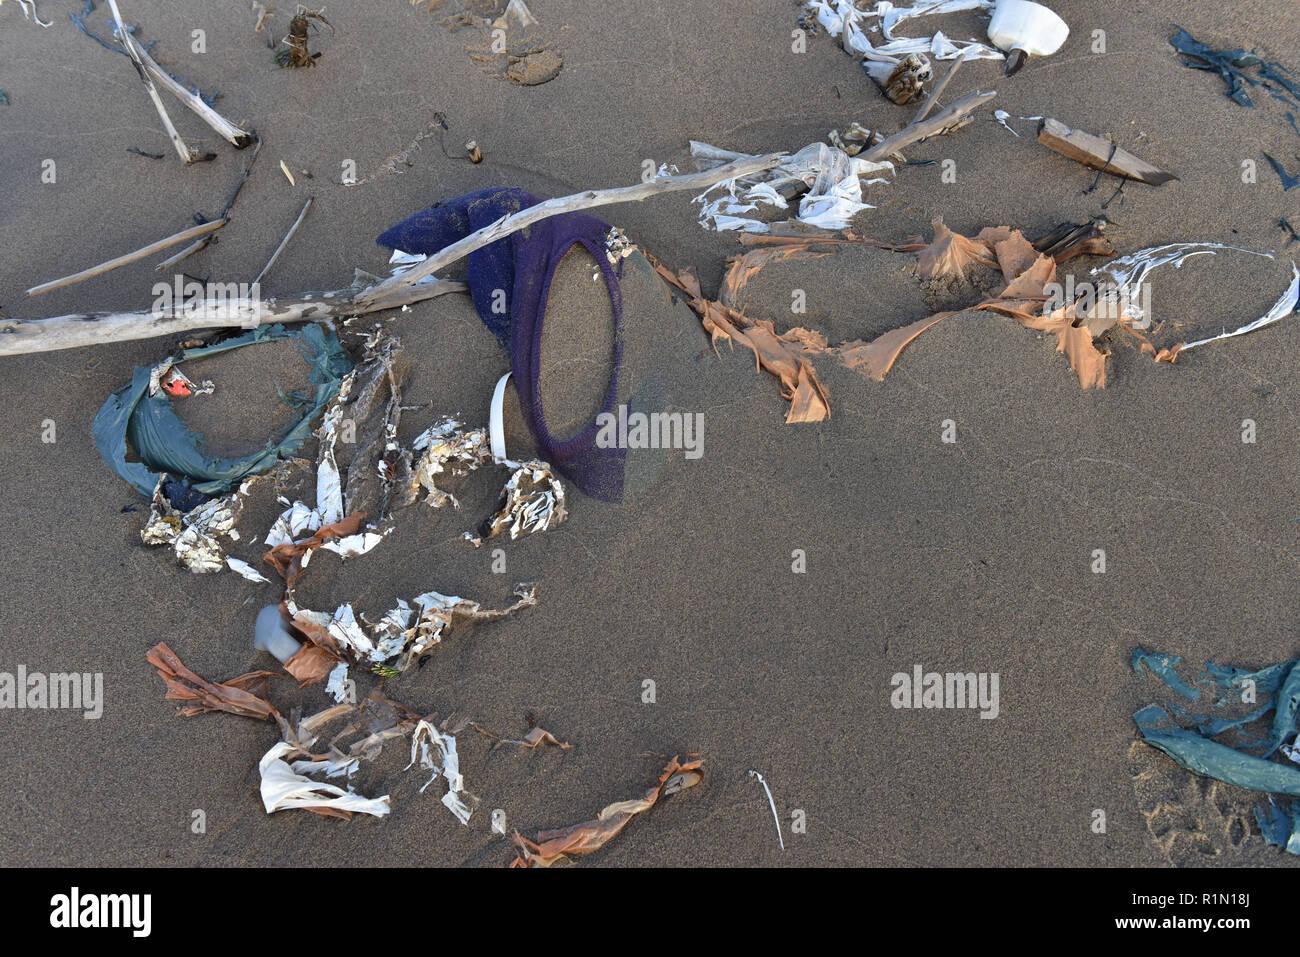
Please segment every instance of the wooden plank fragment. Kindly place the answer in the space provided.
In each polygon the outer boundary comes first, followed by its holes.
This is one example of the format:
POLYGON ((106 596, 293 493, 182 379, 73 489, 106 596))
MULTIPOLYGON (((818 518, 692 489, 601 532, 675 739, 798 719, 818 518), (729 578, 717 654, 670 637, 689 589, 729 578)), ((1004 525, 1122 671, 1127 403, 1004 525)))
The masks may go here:
POLYGON ((1080 130, 1074 129, 1055 119, 1045 117, 1040 127, 1038 142, 1059 153, 1093 169, 1103 170, 1110 174, 1156 186, 1179 178, 1175 175, 1162 170, 1102 138, 1080 130))

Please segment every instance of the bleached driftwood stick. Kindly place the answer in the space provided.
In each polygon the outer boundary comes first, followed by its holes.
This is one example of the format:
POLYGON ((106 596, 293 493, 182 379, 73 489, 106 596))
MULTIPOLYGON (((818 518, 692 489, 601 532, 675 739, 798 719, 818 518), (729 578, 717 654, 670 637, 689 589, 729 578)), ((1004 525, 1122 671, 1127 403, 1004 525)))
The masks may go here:
POLYGON ((464 282, 438 281, 395 290, 361 307, 351 289, 309 293, 277 298, 205 300, 164 312, 151 311, 82 313, 35 320, 0 320, 0 356, 45 352, 172 335, 202 329, 225 328, 251 328, 270 323, 290 323, 347 316, 398 307, 448 293, 468 290, 464 282))
POLYGON ((957 127, 974 110, 994 97, 996 92, 981 92, 975 91, 958 100, 934 116, 912 124, 873 147, 860 153, 859 157, 873 162, 883 160, 912 144, 957 127))
POLYGON ((30 297, 78 283, 147 257, 154 253, 177 244, 203 236, 221 228, 228 223, 228 219, 222 218, 189 228, 129 253, 68 276, 37 285, 28 289, 26 294, 30 297))
POLYGON ((418 282, 474 251, 540 220, 562 213, 623 202, 638 201, 666 192, 707 188, 717 183, 767 170, 777 166, 787 153, 772 153, 736 160, 714 169, 692 174, 659 178, 632 186, 588 191, 560 198, 550 199, 501 219, 432 255, 422 263, 373 287, 377 292, 418 282))
POLYGON ((109 5, 117 26, 121 41, 137 70, 138 75, 145 86, 163 123, 165 130, 183 162, 188 166, 197 159, 197 153, 186 145, 170 118, 153 81, 141 58, 139 49, 130 35, 116 5, 116 0, 109 0, 109 5))
POLYGON ((144 67, 155 80, 175 96, 188 108, 203 120, 216 132, 238 149, 243 149, 253 141, 253 135, 228 121, 199 97, 178 82, 155 62, 147 51, 133 40, 131 44, 144 67))
POLYGON ((116 313, 87 313, 40 319, 0 319, 0 356, 35 353, 171 335, 191 330, 224 327, 253 328, 261 324, 286 323, 357 315, 398 307, 468 288, 462 283, 443 280, 417 284, 417 270, 427 275, 496 240, 557 213, 627 201, 636 201, 669 191, 704 189, 721 182, 775 167, 786 154, 776 153, 746 158, 700 173, 661 178, 631 187, 589 191, 547 201, 486 226, 409 271, 356 292, 347 289, 272 299, 207 300, 163 314, 147 311, 116 313))
POLYGON ((300 226, 313 203, 314 198, 309 197, 297 218, 273 253, 271 257, 253 282, 253 284, 258 284, 265 277, 300 226))
POLYGON ((937 82, 912 121, 912 125, 921 122, 929 113, 965 59, 964 51, 953 60, 950 67, 941 79, 937 82))

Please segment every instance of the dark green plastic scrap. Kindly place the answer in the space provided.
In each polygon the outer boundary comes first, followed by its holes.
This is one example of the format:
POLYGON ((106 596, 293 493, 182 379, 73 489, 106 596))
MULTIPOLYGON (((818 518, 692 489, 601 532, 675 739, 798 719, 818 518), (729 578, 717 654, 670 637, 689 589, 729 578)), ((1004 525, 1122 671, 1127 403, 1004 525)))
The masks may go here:
POLYGON ((1296 103, 1300 106, 1300 87, 1288 77, 1291 73, 1277 61, 1265 61, 1253 52, 1242 49, 1216 50, 1197 40, 1183 28, 1177 27, 1178 32, 1170 39, 1171 45, 1184 56, 1184 64, 1190 68, 1218 72, 1227 84, 1226 95, 1236 103, 1251 108, 1255 106, 1242 83, 1254 86, 1261 86, 1286 103, 1286 98, 1276 95, 1279 88, 1288 92, 1296 103), (1258 67, 1258 78, 1243 72, 1246 67, 1258 67))
POLYGON ((213 346, 185 350, 178 361, 185 362, 253 344, 289 338, 295 341, 310 367, 309 380, 315 391, 294 423, 280 435, 269 437, 263 450, 239 459, 218 458, 207 453, 202 437, 182 423, 165 394, 148 395, 152 367, 137 367, 130 383, 113 393, 101 408, 93 423, 93 436, 100 455, 119 476, 143 494, 151 496, 162 474, 187 480, 191 487, 204 494, 219 494, 233 489, 243 478, 269 469, 281 458, 292 454, 310 434, 313 422, 339 391, 342 379, 353 366, 334 334, 313 323, 291 331, 278 324, 263 326, 213 346), (134 452, 135 461, 128 461, 128 448, 134 452))
POLYGON ((1251 682, 1260 705, 1249 714, 1238 718, 1199 719, 1201 723, 1195 728, 1180 726, 1171 714, 1186 716, 1186 709, 1174 703, 1167 708, 1153 704, 1133 715, 1144 741, 1162 751, 1187 770, 1239 787, 1297 800, 1271 799, 1267 810, 1258 807, 1254 813, 1268 843, 1283 847, 1288 853, 1300 855, 1300 766, 1269 760, 1283 745, 1297 737, 1300 708, 1300 659, 1251 670, 1207 663, 1205 676, 1191 685, 1175 672, 1179 657, 1147 653, 1139 646, 1132 655, 1133 670, 1147 672, 1160 679, 1170 690, 1189 700, 1199 700, 1202 686, 1221 695, 1211 706, 1218 709, 1239 698, 1244 683, 1251 682), (1258 741, 1231 746, 1214 739, 1219 735, 1267 717, 1270 711, 1273 715, 1269 736, 1258 741), (1257 745, 1266 749, 1258 756, 1242 749, 1257 745))

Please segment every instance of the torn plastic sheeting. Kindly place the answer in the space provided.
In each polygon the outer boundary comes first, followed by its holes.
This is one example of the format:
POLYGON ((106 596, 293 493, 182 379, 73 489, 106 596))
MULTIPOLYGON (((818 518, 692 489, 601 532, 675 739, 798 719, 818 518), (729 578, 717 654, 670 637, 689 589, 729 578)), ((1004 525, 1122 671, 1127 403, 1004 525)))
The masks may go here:
POLYGON ((1121 298, 1128 303, 1128 310, 1133 320, 1149 319, 1140 308, 1140 289, 1152 271, 1169 263, 1178 269, 1188 259, 1195 255, 1216 254, 1218 250, 1236 251, 1271 259, 1272 255, 1214 242, 1181 242, 1146 248, 1091 269, 1091 276, 1105 272, 1114 280, 1121 298))
POLYGON ((1254 105, 1242 84, 1261 85, 1275 95, 1279 87, 1289 93, 1300 106, 1300 88, 1285 76, 1286 68, 1276 61, 1264 61, 1255 53, 1242 49, 1216 50, 1197 40, 1185 29, 1178 27, 1178 31, 1169 41, 1174 48, 1185 57, 1183 65, 1195 69, 1219 72, 1227 85, 1226 95, 1236 103, 1250 108, 1254 105), (1259 66, 1259 80, 1243 72, 1243 67, 1259 66), (1278 86, 1269 86, 1269 80, 1278 86))
MULTIPOLYGON (((818 142, 808 145, 765 174, 761 180, 742 178, 717 184, 693 199, 700 205, 699 219, 701 226, 718 230, 737 229, 743 232, 769 232, 771 226, 757 219, 740 217, 735 214, 755 210, 760 202, 778 210, 789 206, 776 190, 781 186, 796 181, 808 189, 800 200, 797 221, 825 229, 843 229, 857 212, 874 207, 863 202, 862 177, 875 172, 893 171, 893 164, 887 161, 873 162, 849 154, 837 147, 818 142), (710 199, 710 194, 720 188, 726 194, 710 199), (742 186, 745 190, 742 203, 736 194, 742 186)), ((707 144, 691 141, 691 155, 709 162, 730 154, 707 144)), ((888 181, 883 176, 866 180, 866 185, 888 181)))
POLYGON ((972 59, 1005 59, 1001 52, 977 40, 953 41, 939 31, 929 37, 896 37, 893 30, 901 22, 923 16, 993 9, 994 0, 920 0, 909 6, 899 8, 887 0, 881 0, 870 10, 858 10, 852 0, 809 0, 803 7, 815 13, 818 21, 831 37, 840 37, 847 21, 850 33, 846 46, 861 57, 882 56, 901 58, 913 53, 925 53, 937 59, 954 59, 960 56, 972 59), (872 44, 858 23, 869 18, 878 18, 881 35, 887 42, 878 46, 872 44))
POLYGON ((1293 262, 1293 279, 1287 290, 1282 296, 1264 316, 1232 331, 1226 331, 1217 336, 1191 342, 1182 346, 1180 352, 1215 342, 1246 334, 1273 323, 1294 313, 1300 298, 1300 271, 1293 262))
POLYGON ((180 707, 178 715, 189 716, 212 711, 222 711, 242 716, 265 720, 278 717, 278 712, 265 698, 267 682, 273 673, 265 671, 250 672, 220 683, 210 682, 189 669, 166 643, 160 642, 146 653, 146 660, 156 668, 167 687, 165 699, 194 702, 180 707))
POLYGON ((500 619, 523 607, 536 605, 535 585, 517 585, 514 593, 518 600, 504 609, 483 609, 479 602, 430 591, 414 598, 411 603, 401 600, 376 622, 371 623, 356 615, 350 603, 342 604, 331 614, 301 608, 291 601, 286 604, 290 618, 309 638, 316 628, 328 635, 338 648, 347 650, 358 660, 375 665, 388 663, 400 657, 397 670, 404 670, 412 660, 443 640, 457 618, 480 622, 500 619))
POLYGON ((524 837, 516 831, 513 835, 517 855, 510 863, 511 867, 548 867, 565 860, 570 856, 590 853, 601 848, 621 832, 635 816, 649 810, 662 798, 693 786, 701 781, 703 760, 698 758, 682 763, 675 756, 659 776, 658 781, 640 798, 612 803, 601 810, 596 819, 565 828, 538 832, 534 841, 524 837))
POLYGON ((195 573, 210 573, 229 567, 250 580, 249 572, 257 576, 245 563, 224 557, 220 537, 237 538, 236 527, 252 480, 245 481, 237 492, 209 500, 185 513, 172 506, 164 491, 167 476, 160 476, 152 497, 149 517, 140 533, 142 542, 150 546, 171 546, 178 563, 195 573))
MULTIPOLYGON (((283 741, 274 745, 259 762, 261 800, 268 814, 287 809, 321 809, 333 812, 365 813, 377 817, 385 817, 391 811, 389 794, 373 799, 364 797, 334 785, 313 780, 298 772, 295 768, 308 769, 308 762, 298 761, 291 766, 284 758, 299 752, 294 745, 283 741)), ((320 770, 329 770, 329 762, 319 762, 320 770)))
POLYGON ((563 485, 548 464, 538 461, 523 464, 507 463, 518 466, 504 485, 502 502, 497 511, 485 524, 478 536, 466 531, 463 537, 478 548, 484 541, 508 529, 512 541, 523 535, 544 531, 565 521, 567 515, 563 485))
POLYGON ((311 369, 308 380, 317 388, 313 403, 280 436, 269 439, 263 451, 237 459, 214 458, 205 451, 202 438, 182 422, 165 394, 148 395, 154 367, 137 367, 131 382, 110 396, 94 419, 93 436, 100 455, 118 475, 144 495, 152 495, 161 473, 186 478, 197 491, 212 495, 228 491, 244 477, 270 468, 278 459, 295 451, 310 433, 311 423, 338 391, 341 378, 352 366, 335 336, 314 323, 292 331, 278 324, 261 327, 213 346, 183 350, 179 362, 202 358, 244 346, 287 338, 295 340, 311 369), (140 461, 128 461, 128 444, 140 461))
POLYGON ((404 770, 408 770, 419 762, 420 768, 433 771, 433 775, 420 790, 422 794, 440 775, 447 781, 448 789, 441 801, 463 825, 468 825, 468 821, 479 799, 465 790, 463 777, 460 772, 455 736, 436 729, 428 720, 420 720, 416 726, 412 739, 411 756, 410 762, 404 770), (436 759, 430 750, 431 742, 437 749, 436 759))
MULTIPOLYGON (((1276 752, 1290 753, 1285 741, 1297 739, 1297 713, 1300 709, 1300 659, 1252 670, 1207 663, 1205 673, 1193 685, 1177 675, 1178 656, 1146 653, 1140 646, 1133 651, 1132 666, 1136 672, 1147 671, 1188 701, 1200 702, 1203 689, 1219 696, 1209 704, 1212 711, 1246 699, 1247 688, 1259 706, 1243 716, 1212 718, 1208 715, 1192 715, 1181 704, 1151 705, 1133 716, 1143 738, 1189 770, 1242 788, 1300 798, 1300 768, 1269 760, 1276 752), (1246 726, 1267 717, 1271 711, 1274 715, 1268 737, 1231 746, 1215 739, 1230 731, 1244 738, 1246 726), (1262 754, 1248 754, 1247 747, 1264 747, 1262 754), (1197 726, 1185 727, 1174 720, 1176 716, 1197 726)), ((1279 810, 1272 796, 1267 814, 1257 807, 1255 814, 1266 839, 1294 854, 1300 854, 1300 801, 1291 801, 1289 811, 1279 810)))

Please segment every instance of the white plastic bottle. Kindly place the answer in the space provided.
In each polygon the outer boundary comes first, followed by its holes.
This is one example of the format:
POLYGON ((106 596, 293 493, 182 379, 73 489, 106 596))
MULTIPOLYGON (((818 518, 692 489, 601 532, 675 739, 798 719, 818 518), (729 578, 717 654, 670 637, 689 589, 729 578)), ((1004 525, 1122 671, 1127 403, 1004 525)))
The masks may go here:
POLYGON ((998 0, 988 30, 989 38, 998 48, 1008 53, 1005 75, 1011 75, 1021 68, 1028 56, 1048 56, 1058 51, 1068 37, 1069 27, 1059 16, 1047 7, 1029 0, 998 0))

